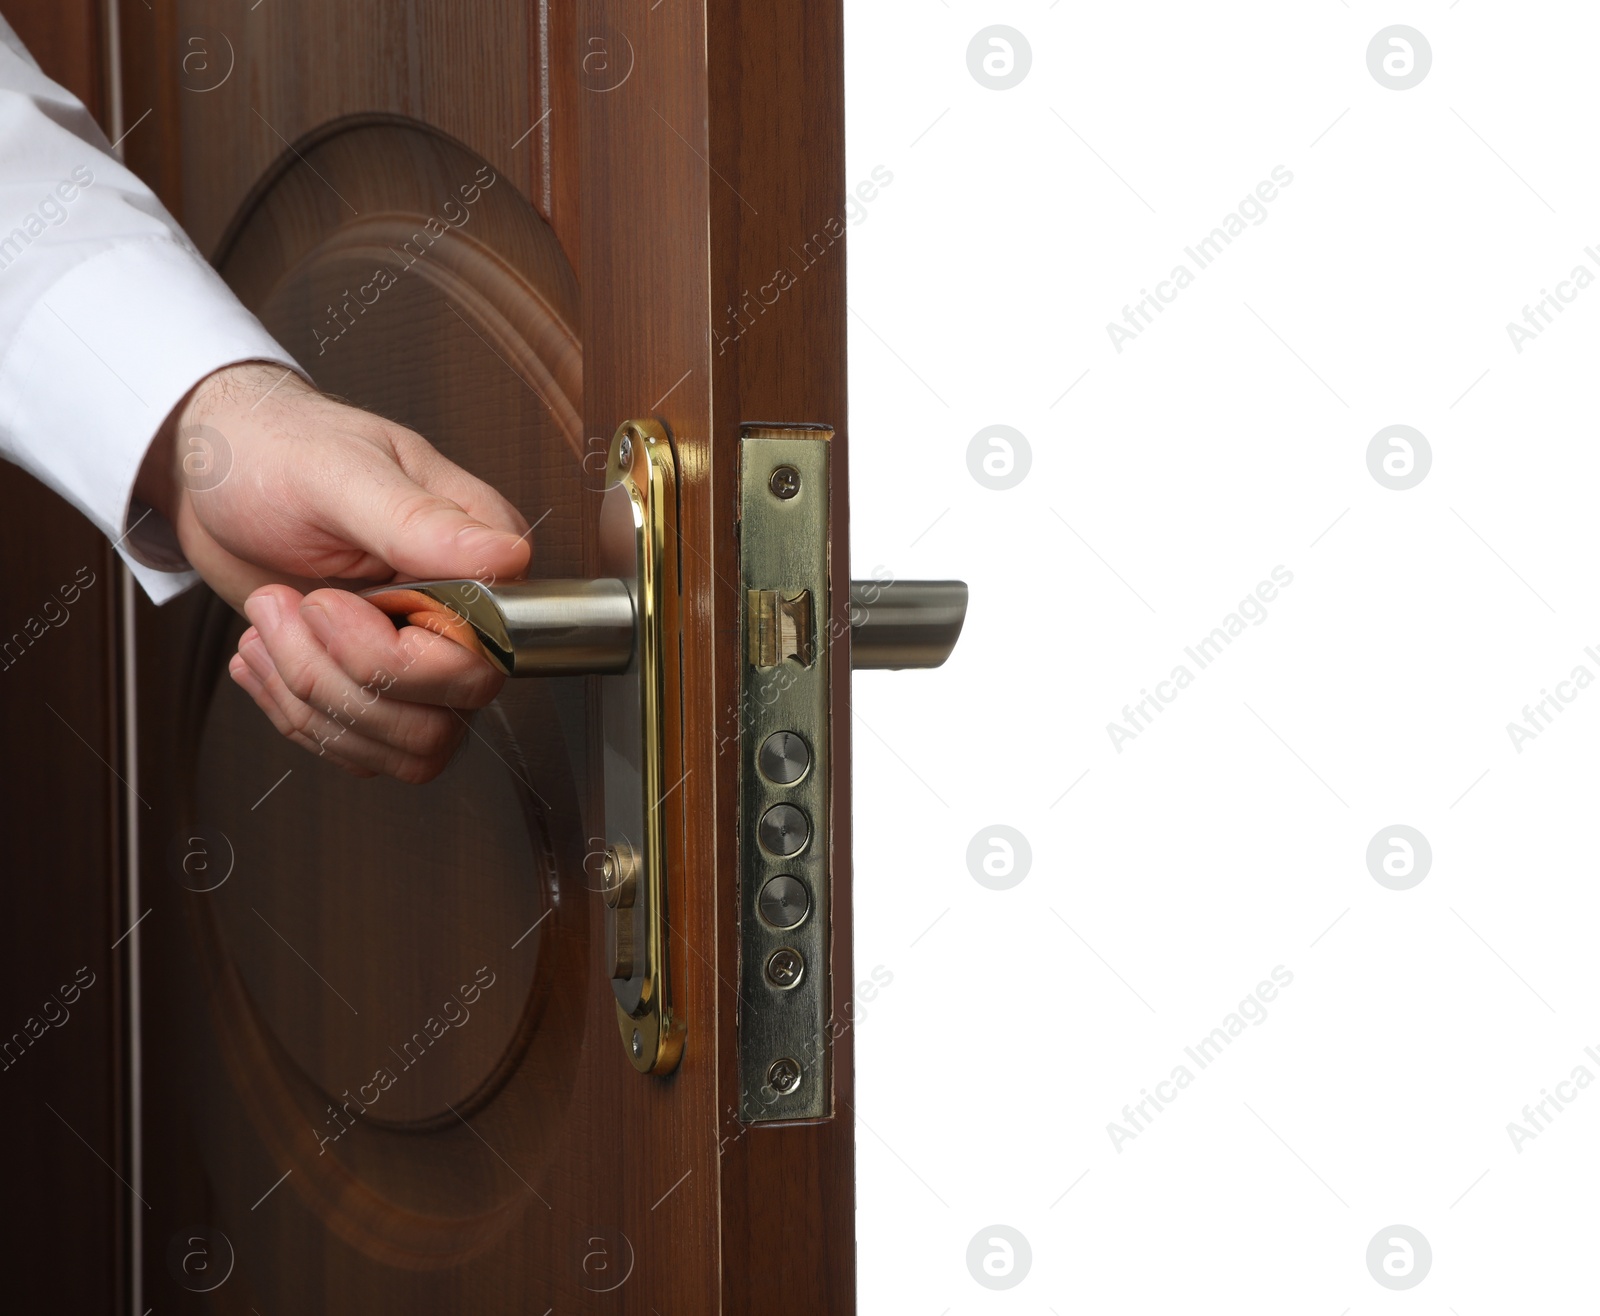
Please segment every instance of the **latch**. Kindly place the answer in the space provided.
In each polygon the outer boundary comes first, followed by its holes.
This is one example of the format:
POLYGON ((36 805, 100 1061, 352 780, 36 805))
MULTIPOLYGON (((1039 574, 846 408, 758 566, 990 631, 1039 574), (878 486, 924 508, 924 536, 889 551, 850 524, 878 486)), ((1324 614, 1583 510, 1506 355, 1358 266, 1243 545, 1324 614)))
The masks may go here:
MULTIPOLYGON (((848 632, 854 668, 937 667, 953 648, 966 612, 966 586, 958 582, 857 582, 851 585, 848 626, 830 626, 832 542, 827 510, 829 430, 818 426, 745 426, 741 443, 741 573, 744 589, 740 795, 742 997, 739 1036, 746 1120, 823 1118, 832 1113, 826 1047, 831 830, 826 805, 830 779, 828 653, 848 632)), ((600 674, 606 845, 600 869, 610 975, 622 1048, 639 1073, 666 1075, 679 1063, 687 1032, 672 973, 664 801, 682 774, 680 637, 682 608, 673 449, 665 428, 651 419, 623 423, 610 444, 599 528, 601 579, 484 583, 468 580, 408 582, 365 591, 362 596, 400 622, 424 627, 464 645, 511 677, 600 674)))

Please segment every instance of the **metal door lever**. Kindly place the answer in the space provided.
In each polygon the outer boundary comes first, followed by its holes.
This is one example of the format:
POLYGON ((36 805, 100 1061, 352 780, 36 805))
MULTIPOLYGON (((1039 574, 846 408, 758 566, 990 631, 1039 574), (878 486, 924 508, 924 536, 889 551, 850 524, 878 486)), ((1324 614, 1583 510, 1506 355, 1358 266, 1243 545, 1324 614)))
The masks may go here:
MULTIPOLYGON (((391 585, 365 591, 362 596, 392 617, 443 634, 484 657, 505 675, 518 677, 621 673, 627 669, 634 649, 634 608, 628 584, 621 579, 537 580, 487 586, 471 580, 440 580, 391 585)), ((857 670, 931 668, 940 666, 952 652, 965 620, 968 587, 961 581, 870 581, 851 582, 850 604, 852 667, 857 670)))
POLYGON ((591 580, 538 580, 487 586, 472 580, 423 581, 368 589, 361 596, 390 616, 444 635, 485 658, 507 677, 621 673, 627 669, 635 646, 634 606, 627 583, 615 577, 591 580))
POLYGON ((940 667, 950 655, 963 629, 968 603, 968 587, 963 581, 854 581, 850 588, 851 664, 853 670, 886 669, 924 669, 940 667))

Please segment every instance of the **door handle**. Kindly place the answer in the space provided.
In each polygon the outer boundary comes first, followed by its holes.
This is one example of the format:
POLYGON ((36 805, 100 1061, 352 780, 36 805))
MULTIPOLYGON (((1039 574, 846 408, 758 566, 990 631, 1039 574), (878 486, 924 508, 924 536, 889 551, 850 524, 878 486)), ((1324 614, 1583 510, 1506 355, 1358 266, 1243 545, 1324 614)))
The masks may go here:
POLYGON ((589 580, 561 579, 516 582, 491 586, 464 579, 405 583, 365 590, 361 596, 396 620, 427 628, 482 656, 504 675, 516 677, 622 673, 627 670, 635 648, 635 611, 627 582, 615 577, 589 580))
MULTIPOLYGON (((478 653, 508 677, 618 674, 627 671, 635 646, 635 615, 629 583, 619 578, 552 579, 489 585, 466 579, 411 582, 368 589, 361 596, 396 619, 435 631, 478 653)), ((937 668, 949 657, 963 627, 968 599, 967 585, 959 581, 861 581, 850 583, 851 666, 855 670, 937 668)))
MULTIPOLYGON (((854 669, 932 668, 944 663, 964 624, 969 592, 962 581, 855 581, 849 585, 848 627, 835 625, 830 579, 829 463, 833 430, 819 425, 745 425, 740 440, 740 572, 746 602, 740 625, 743 656, 738 724, 741 850, 742 1117, 748 1121, 828 1118, 833 1111, 827 1035, 830 987, 826 964, 831 862, 828 647, 846 633, 854 669)), ((414 624, 461 644, 510 677, 600 675, 607 845, 597 861, 617 1019, 626 1055, 639 1073, 669 1074, 680 1060, 686 1029, 674 999, 668 912, 668 799, 687 775, 678 716, 682 658, 676 472, 670 438, 655 420, 623 423, 610 443, 599 527, 600 578, 485 583, 467 579, 403 582, 365 590, 362 596, 401 624, 414 624)))

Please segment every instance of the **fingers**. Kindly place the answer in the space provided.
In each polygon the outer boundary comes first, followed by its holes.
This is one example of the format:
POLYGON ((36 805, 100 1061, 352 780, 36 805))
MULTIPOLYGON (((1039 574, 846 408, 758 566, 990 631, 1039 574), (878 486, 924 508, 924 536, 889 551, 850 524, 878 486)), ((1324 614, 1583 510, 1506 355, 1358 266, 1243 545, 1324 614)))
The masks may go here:
POLYGON ((241 366, 221 372, 198 391, 187 418, 213 426, 228 439, 218 480, 198 485, 180 483, 172 516, 184 553, 203 577, 234 606, 268 581, 332 582, 351 579, 466 578, 486 583, 523 577, 531 556, 528 525, 511 503, 404 426, 347 405, 278 374, 272 382, 241 366))
POLYGON ((232 680, 248 693, 281 734, 293 742, 360 778, 370 778, 379 775, 374 769, 360 767, 339 753, 337 737, 320 742, 311 735, 298 729, 281 709, 277 700, 250 667, 241 654, 235 654, 229 661, 229 672, 232 680))
POLYGON ((396 573, 416 578, 467 578, 490 581, 520 578, 532 558, 525 521, 503 497, 431 448, 421 437, 395 428, 389 435, 393 456, 385 459, 372 449, 374 459, 360 477, 325 482, 318 509, 329 530, 392 567, 396 573))
POLYGON ((416 783, 429 781, 447 766, 467 728, 454 708, 397 697, 401 680, 438 698, 460 697, 464 706, 477 706, 492 697, 500 682, 492 671, 487 681, 471 669, 488 665, 451 642, 423 632, 411 637, 409 651, 397 644, 399 636, 388 621, 357 597, 319 590, 304 613, 300 594, 285 586, 268 586, 248 598, 244 609, 254 624, 243 636, 229 674, 251 695, 281 733, 297 743, 348 768, 416 783), (305 613, 326 628, 351 670, 335 658, 305 613), (348 623, 353 629, 348 639, 341 628, 348 623))
POLYGON ((352 592, 324 588, 308 594, 299 606, 299 615, 346 678, 357 686, 371 684, 393 699, 464 709, 479 709, 494 700, 505 679, 484 660, 457 643, 416 626, 398 630, 387 616, 352 592))
POLYGON ((398 429, 389 436, 396 460, 413 482, 434 493, 451 500, 487 526, 525 538, 529 528, 521 513, 498 491, 451 461, 419 435, 407 429, 398 429))
MULTIPOLYGON (((422 784, 435 778, 448 763, 465 730, 464 724, 457 722, 455 730, 442 726, 440 738, 431 744, 427 754, 416 754, 363 734, 363 730, 303 701, 290 691, 273 665, 258 634, 249 631, 240 652, 230 665, 230 674, 251 696, 281 734, 320 758, 324 758, 360 776, 386 775, 411 784, 422 784)), ((434 710, 440 718, 453 718, 445 710, 434 710)))

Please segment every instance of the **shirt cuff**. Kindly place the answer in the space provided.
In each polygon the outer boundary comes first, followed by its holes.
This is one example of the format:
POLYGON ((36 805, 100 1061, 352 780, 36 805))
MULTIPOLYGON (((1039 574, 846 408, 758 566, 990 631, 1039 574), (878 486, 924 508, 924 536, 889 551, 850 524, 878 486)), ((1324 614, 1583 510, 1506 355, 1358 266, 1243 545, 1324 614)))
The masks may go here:
POLYGON ((196 582, 198 575, 183 562, 172 529, 158 513, 133 505, 132 490, 146 452, 167 416, 204 377, 226 366, 252 360, 271 361, 305 374, 196 251, 176 240, 145 238, 118 243, 75 266, 31 308, 0 367, 0 403, 9 410, 2 423, 20 442, 15 459, 84 513, 111 541, 151 600, 162 604, 196 582))

